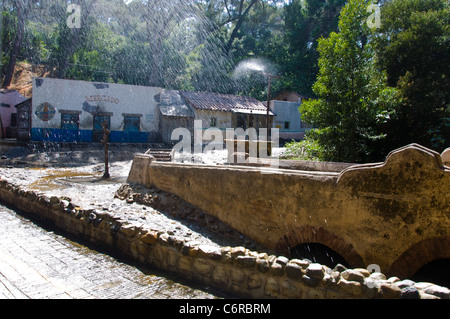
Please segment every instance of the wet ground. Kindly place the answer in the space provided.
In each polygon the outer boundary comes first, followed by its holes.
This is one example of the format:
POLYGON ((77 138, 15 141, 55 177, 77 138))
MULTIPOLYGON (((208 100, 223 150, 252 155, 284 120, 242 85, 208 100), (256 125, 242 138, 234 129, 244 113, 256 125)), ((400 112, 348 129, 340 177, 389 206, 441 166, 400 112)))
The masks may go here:
MULTIPOLYGON (((0 244, 0 298, 154 298, 158 299, 173 298, 214 298, 217 296, 209 292, 177 283, 160 275, 151 274, 80 245, 50 231, 42 230, 7 208, 0 206, 1 229, 0 244), (27 238, 33 239, 27 243, 27 238)), ((0 151, 0 177, 26 189, 34 190, 52 196, 69 197, 73 203, 85 209, 97 209, 107 211, 128 221, 143 224, 151 224, 152 229, 161 229, 199 243, 218 246, 244 246, 251 249, 259 248, 251 240, 224 225, 212 217, 200 213, 189 218, 178 215, 172 210, 168 212, 134 202, 116 198, 116 192, 126 181, 134 156, 146 152, 149 146, 111 146, 109 155, 110 163, 109 170, 111 179, 102 179, 104 171, 104 153, 101 147, 93 145, 87 147, 75 146, 68 147, 32 145, 28 147, 9 147, 0 151)), ((223 163, 226 159, 226 151, 214 151, 201 158, 203 162, 208 164, 223 163)), ((169 198, 172 205, 185 205, 169 194, 158 191, 158 196, 169 198)))

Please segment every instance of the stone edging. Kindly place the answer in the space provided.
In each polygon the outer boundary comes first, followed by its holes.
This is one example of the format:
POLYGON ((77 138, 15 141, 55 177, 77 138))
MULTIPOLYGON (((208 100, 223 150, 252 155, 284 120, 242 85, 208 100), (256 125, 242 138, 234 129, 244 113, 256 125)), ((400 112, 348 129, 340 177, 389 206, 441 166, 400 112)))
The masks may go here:
POLYGON ((304 260, 292 259, 251 251, 243 247, 217 247, 186 242, 183 238, 171 235, 163 230, 153 229, 116 218, 108 212, 91 209, 87 210, 78 207, 67 198, 54 196, 50 197, 38 192, 25 190, 4 180, 0 180, 0 200, 24 212, 51 223, 55 226, 73 235, 105 247, 142 263, 205 285, 233 295, 246 298, 301 299, 317 298, 321 299, 344 298, 356 299, 375 298, 404 299, 450 299, 450 289, 429 283, 416 283, 410 280, 404 280, 394 277, 388 279, 381 273, 370 273, 365 269, 346 269, 338 266, 334 269, 304 260))

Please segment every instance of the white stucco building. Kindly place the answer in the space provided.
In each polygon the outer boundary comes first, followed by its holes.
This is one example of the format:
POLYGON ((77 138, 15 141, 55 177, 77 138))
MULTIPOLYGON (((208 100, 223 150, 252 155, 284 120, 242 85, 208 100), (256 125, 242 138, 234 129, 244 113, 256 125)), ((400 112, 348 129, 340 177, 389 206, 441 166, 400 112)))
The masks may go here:
POLYGON ((270 109, 274 114, 274 120, 273 127, 279 129, 279 135, 280 139, 291 140, 302 140, 308 130, 313 127, 302 120, 299 110, 303 97, 299 95, 291 93, 288 98, 284 98, 283 100, 274 100, 270 101, 270 109))
POLYGON ((157 100, 154 98, 164 90, 160 88, 114 84, 44 78, 35 78, 33 83, 32 120, 31 139, 35 141, 70 142, 98 142, 103 138, 102 123, 106 121, 111 132, 109 140, 113 143, 144 143, 157 141, 159 136, 157 100))

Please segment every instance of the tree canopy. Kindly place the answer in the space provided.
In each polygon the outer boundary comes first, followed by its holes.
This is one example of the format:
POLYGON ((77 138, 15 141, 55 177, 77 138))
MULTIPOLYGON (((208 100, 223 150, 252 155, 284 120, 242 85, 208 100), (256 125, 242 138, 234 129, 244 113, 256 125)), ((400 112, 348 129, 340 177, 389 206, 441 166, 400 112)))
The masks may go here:
POLYGON ((392 150, 410 143, 418 143, 441 152, 447 147, 450 140, 449 104, 450 100, 449 80, 450 54, 449 3, 443 0, 394 0, 385 2, 380 11, 381 25, 370 30, 368 22, 370 2, 359 0, 349 0, 341 11, 338 24, 339 30, 319 39, 319 71, 313 89, 317 97, 303 104, 300 111, 304 119, 317 127, 308 134, 308 138, 320 145, 321 158, 325 160, 359 162, 382 160, 392 150))

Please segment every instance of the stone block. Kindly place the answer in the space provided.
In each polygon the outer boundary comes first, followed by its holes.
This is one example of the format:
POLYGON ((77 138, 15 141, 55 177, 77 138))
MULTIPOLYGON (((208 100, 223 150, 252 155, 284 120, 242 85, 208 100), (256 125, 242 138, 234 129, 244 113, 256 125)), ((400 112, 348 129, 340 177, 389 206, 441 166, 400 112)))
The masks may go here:
POLYGON ((288 263, 287 264, 285 270, 288 277, 295 280, 299 280, 303 276, 303 272, 301 267, 297 264, 290 262, 288 263))

